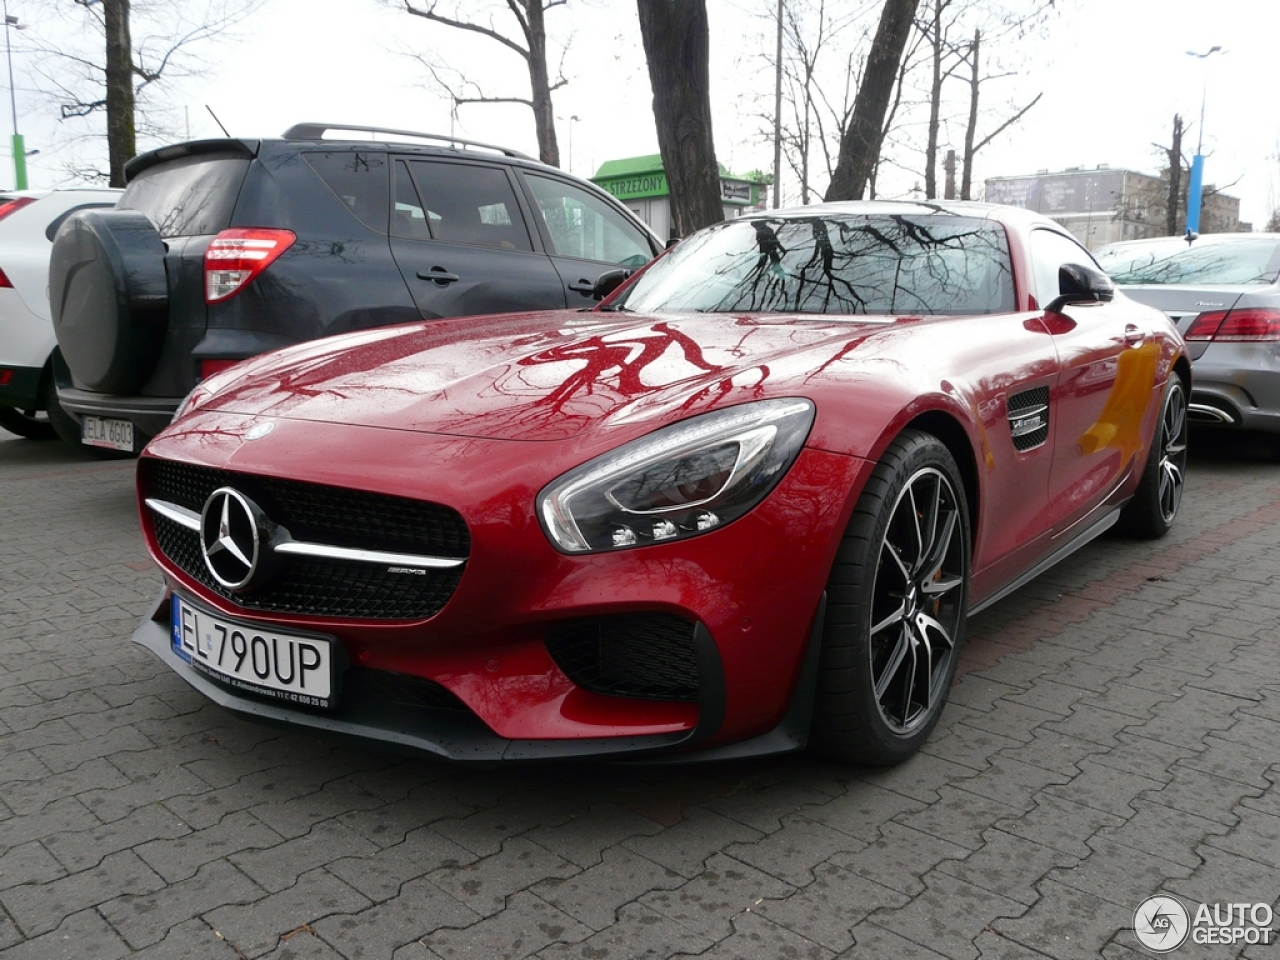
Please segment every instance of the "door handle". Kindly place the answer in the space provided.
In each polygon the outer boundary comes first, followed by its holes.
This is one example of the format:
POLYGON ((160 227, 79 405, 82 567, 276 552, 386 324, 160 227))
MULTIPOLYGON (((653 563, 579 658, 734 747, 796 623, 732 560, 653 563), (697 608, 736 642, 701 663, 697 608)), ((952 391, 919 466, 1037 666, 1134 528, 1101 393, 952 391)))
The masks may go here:
POLYGON ((1124 341, 1127 346, 1136 346, 1145 340, 1145 333, 1133 324, 1128 324, 1125 328, 1124 341))
POLYGON ((594 281, 589 281, 585 279, 581 279, 577 282, 568 284, 568 289, 579 293, 585 296, 589 296, 593 294, 595 289, 595 285, 594 281))
POLYGON ((417 271, 416 276, 421 279, 433 281, 438 285, 442 286, 461 280, 457 274, 449 273, 442 268, 437 266, 428 271, 417 271))

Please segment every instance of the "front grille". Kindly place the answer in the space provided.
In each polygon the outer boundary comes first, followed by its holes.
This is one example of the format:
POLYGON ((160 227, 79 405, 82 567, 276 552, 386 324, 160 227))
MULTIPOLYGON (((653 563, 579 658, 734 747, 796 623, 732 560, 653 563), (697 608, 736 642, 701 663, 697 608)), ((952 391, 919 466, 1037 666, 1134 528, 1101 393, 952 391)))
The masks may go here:
POLYGON ((1024 452, 1044 443, 1047 439, 1049 426, 1049 391, 1047 387, 1039 387, 1009 397, 1007 407, 1008 416, 1013 444, 1018 451, 1024 452))
MULTIPOLYGON (((268 516, 296 539, 337 546, 436 556, 465 557, 470 550, 469 534, 461 515, 446 506, 403 498, 294 481, 246 475, 149 458, 139 466, 144 494, 200 512, 210 493, 222 486, 231 486, 253 499, 268 516)), ((172 563, 215 594, 246 610, 359 619, 394 620, 425 619, 440 611, 452 595, 462 577, 462 567, 413 574, 390 573, 385 565, 302 556, 282 556, 275 574, 261 586, 244 593, 232 593, 212 578, 203 560, 198 533, 160 515, 151 514, 159 549, 172 563)))
POLYGON ((693 641, 695 624, 679 616, 667 614, 628 614, 556 625, 548 631, 545 642, 548 651, 557 665, 576 685, 599 694, 630 698, 692 702, 698 700, 698 677, 693 641))

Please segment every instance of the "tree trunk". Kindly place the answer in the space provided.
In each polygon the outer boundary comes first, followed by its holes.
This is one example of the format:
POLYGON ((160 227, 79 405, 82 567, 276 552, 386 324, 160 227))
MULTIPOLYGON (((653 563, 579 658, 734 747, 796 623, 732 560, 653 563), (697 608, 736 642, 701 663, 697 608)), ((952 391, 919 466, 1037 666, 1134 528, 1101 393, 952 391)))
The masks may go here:
POLYGON ((932 75, 930 91, 930 110, 927 131, 927 141, 925 153, 925 194, 927 199, 937 199, 936 165, 941 106, 943 41, 941 29, 942 0, 932 0, 932 22, 930 39, 932 47, 932 75))
POLYGON ((719 174, 714 148, 709 91, 709 32, 705 0, 637 0, 638 14, 651 83, 658 140, 670 194, 674 230, 679 237, 724 219, 719 174))
POLYGON ((132 56, 130 30, 130 0, 103 0, 106 41, 106 108, 110 187, 125 187, 124 165, 136 155, 135 112, 132 56))
POLYGON ((878 158, 882 139, 884 118, 897 78, 899 67, 919 0, 885 0, 876 35, 871 48, 862 84, 856 96, 852 119, 841 140, 839 159, 825 197, 827 201, 862 199, 871 172, 878 158))
POLYGON ((542 0, 525 0, 524 5, 527 12, 528 36, 528 55, 527 60, 531 86, 531 104, 535 119, 535 127, 541 161, 552 166, 560 166, 560 158, 555 128, 549 76, 546 58, 546 37, 544 16, 545 10, 542 0))
POLYGON ((978 114, 980 78, 980 30, 976 29, 971 50, 972 56, 972 71, 970 107, 965 137, 960 194, 961 200, 970 200, 973 168, 974 164, 974 147, 978 114))
POLYGON ((1181 183, 1182 163, 1181 144, 1183 132, 1183 122, 1180 115, 1175 115, 1173 123, 1172 142, 1167 152, 1169 167, 1169 187, 1166 208, 1166 217, 1165 232, 1167 236, 1175 236, 1179 234, 1179 217, 1181 205, 1181 183))

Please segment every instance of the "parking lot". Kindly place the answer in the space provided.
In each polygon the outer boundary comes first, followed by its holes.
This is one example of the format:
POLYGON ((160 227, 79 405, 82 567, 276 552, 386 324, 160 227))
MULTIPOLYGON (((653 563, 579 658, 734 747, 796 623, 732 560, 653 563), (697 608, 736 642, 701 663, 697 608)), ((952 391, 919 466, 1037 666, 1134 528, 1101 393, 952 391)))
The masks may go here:
MULTIPOLYGON (((1170 537, 1152 544, 1106 537, 973 620, 953 699, 923 754, 892 771, 843 766, 807 756, 709 766, 572 765, 480 769, 382 754, 241 722, 207 703, 128 638, 161 584, 138 536, 130 461, 95 461, 62 444, 25 442, 0 433, 0 958, 395 958, 876 958, 1132 958, 1146 955, 1132 931, 1135 908, 1153 893, 1173 894, 1192 904, 1277 904, 1280 893, 1280 465, 1265 450, 1203 445, 1193 459, 1183 513, 1170 537)), ((1278 947, 1186 943, 1175 956, 1275 958, 1278 947)))

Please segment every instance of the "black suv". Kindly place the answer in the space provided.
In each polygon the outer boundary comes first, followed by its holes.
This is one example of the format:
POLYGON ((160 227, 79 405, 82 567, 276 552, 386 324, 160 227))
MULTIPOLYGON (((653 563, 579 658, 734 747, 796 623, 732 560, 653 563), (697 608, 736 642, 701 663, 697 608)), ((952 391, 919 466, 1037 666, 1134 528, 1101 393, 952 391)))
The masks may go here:
POLYGON ((277 139, 195 141, 159 149, 134 158, 126 168, 127 187, 115 209, 87 211, 68 218, 55 237, 50 269, 50 299, 62 362, 54 365, 59 402, 78 422, 81 434, 63 438, 134 453, 170 421, 182 398, 204 377, 251 355, 322 336, 412 320, 501 312, 590 306, 601 292, 596 280, 646 263, 662 249, 658 239, 620 203, 593 185, 510 150, 424 133, 301 123, 277 139), (326 139, 333 132, 379 134, 392 140, 326 139))

